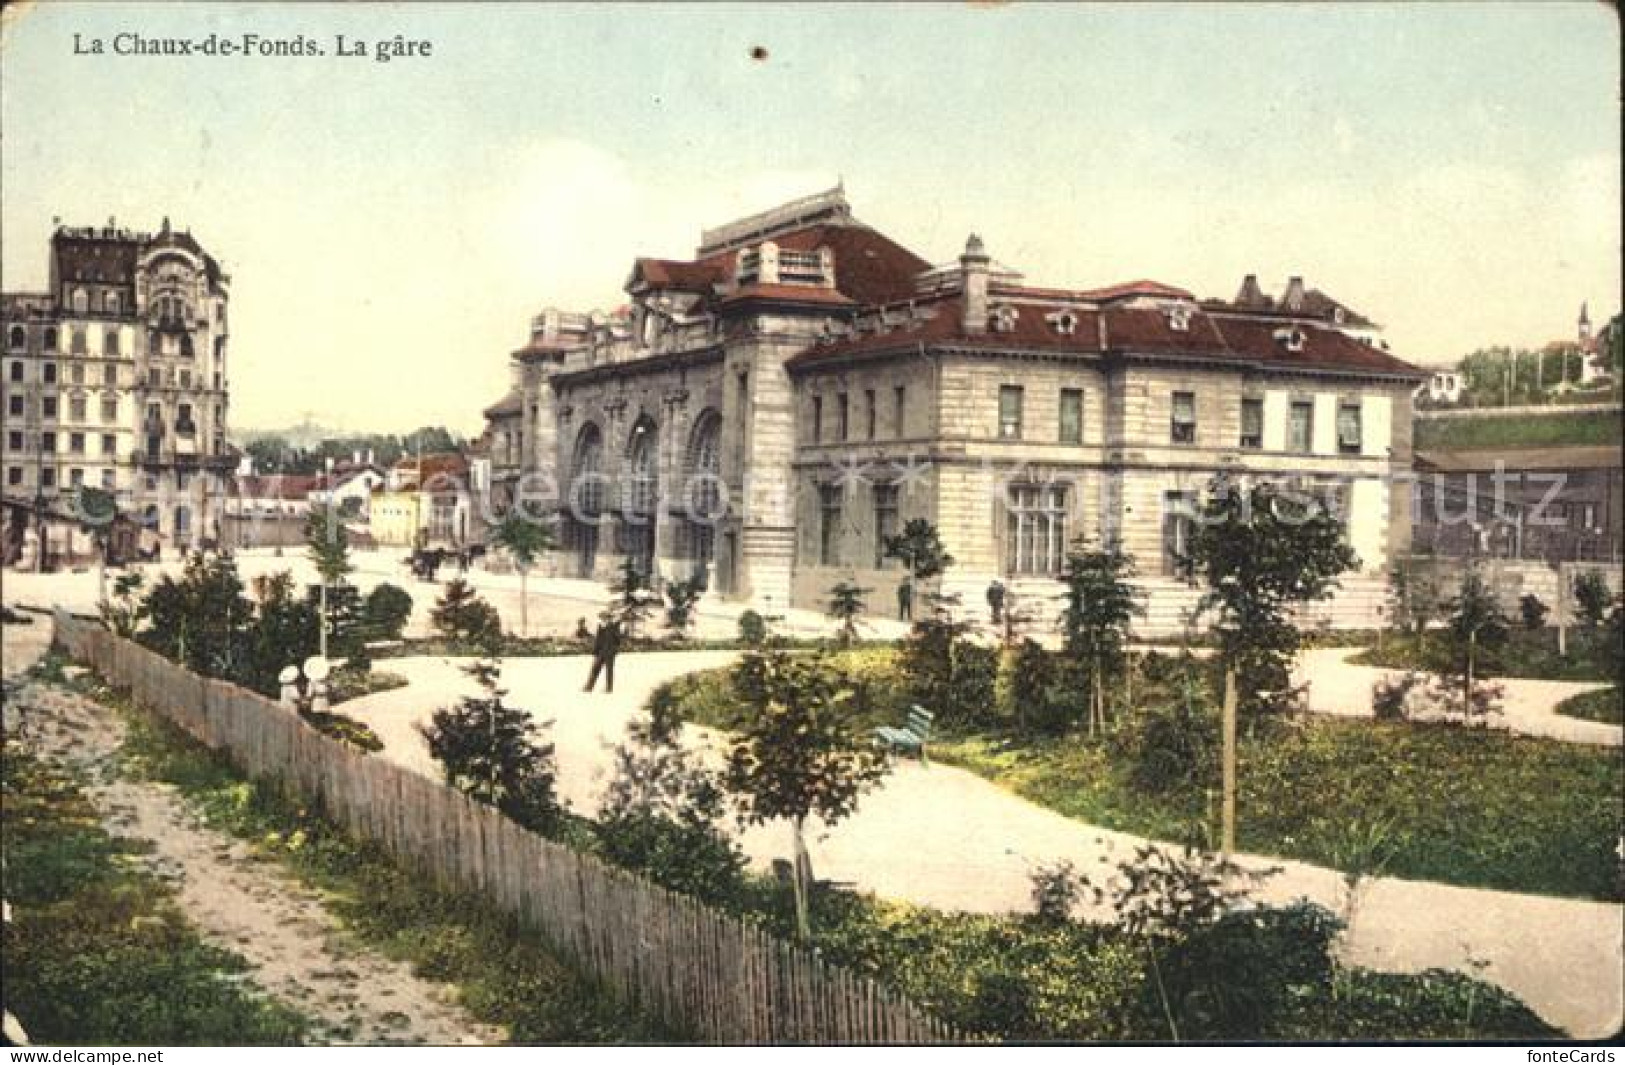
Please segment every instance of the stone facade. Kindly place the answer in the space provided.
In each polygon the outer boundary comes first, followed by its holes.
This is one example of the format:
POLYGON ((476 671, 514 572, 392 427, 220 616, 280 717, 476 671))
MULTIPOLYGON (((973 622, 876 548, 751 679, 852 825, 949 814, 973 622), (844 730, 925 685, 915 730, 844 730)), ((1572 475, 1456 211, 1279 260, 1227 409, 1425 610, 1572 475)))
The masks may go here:
MULTIPOLYGON (((838 190, 706 233, 694 261, 639 260, 626 287, 633 303, 617 315, 539 319, 531 345, 515 354, 516 394, 552 421, 553 446, 527 446, 522 480, 534 476, 561 523, 560 573, 606 578, 626 559, 667 578, 706 572, 716 593, 764 606, 821 606, 840 579, 871 589, 871 610, 889 608, 902 575, 879 545, 913 517, 933 521, 957 562, 942 584, 976 607, 995 576, 1022 594, 1050 597, 1065 548, 1076 537, 1120 540, 1157 596, 1187 602, 1168 570, 1183 507, 1221 473, 1292 481, 1342 509, 1367 581, 1379 581, 1389 559, 1408 549, 1409 509, 1391 482, 1410 470, 1410 396, 1422 374, 1386 352, 1371 323, 1295 279, 1279 303, 1246 286, 1234 301, 1205 301, 1153 281, 1082 292, 1034 288, 992 260, 974 236, 958 262, 935 268, 853 219, 838 190)), ((515 404, 508 400, 490 412, 492 430, 505 432, 515 404)))
POLYGON ((137 518, 171 547, 184 548, 218 540, 228 477, 235 460, 226 443, 228 403, 228 276, 188 232, 172 230, 167 221, 156 235, 115 228, 59 228, 52 237, 48 292, 3 296, 6 379, 4 490, 7 501, 67 502, 81 485, 113 491, 122 512, 137 518))

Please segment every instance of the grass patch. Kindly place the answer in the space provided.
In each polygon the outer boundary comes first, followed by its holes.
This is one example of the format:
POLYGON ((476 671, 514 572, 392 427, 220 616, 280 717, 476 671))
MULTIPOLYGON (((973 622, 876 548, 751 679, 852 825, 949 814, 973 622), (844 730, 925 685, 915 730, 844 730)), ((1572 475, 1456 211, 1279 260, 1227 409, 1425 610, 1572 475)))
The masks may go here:
POLYGON ((1625 724, 1625 688, 1617 687, 1597 690, 1570 697, 1559 703, 1555 710, 1558 714, 1578 719, 1618 725, 1625 724))
POLYGON ((117 840, 104 831, 96 811, 75 779, 8 742, 0 756, 0 821, 3 825, 4 896, 14 909, 14 921, 4 926, 5 1001, 37 1043, 92 1045, 191 1045, 298 1044, 309 1029, 308 1021, 295 1010, 261 993, 247 981, 247 966, 238 955, 208 944, 186 920, 168 887, 142 869, 134 842, 117 840))
POLYGON ((247 781, 221 757, 196 743, 173 726, 127 706, 130 728, 122 758, 131 774, 175 785, 208 825, 254 843, 257 851, 282 863, 301 881, 323 892, 327 906, 361 939, 392 958, 408 961, 419 975, 459 986, 462 1005, 481 1022, 503 1026, 515 1043, 608 1043, 670 1041, 674 1035, 631 1011, 600 986, 561 960, 538 935, 517 925, 478 896, 437 890, 421 875, 397 865, 381 848, 349 838, 316 814, 267 787, 247 781))
POLYGON ((1522 448, 1568 446, 1618 446, 1625 424, 1619 412, 1556 412, 1536 415, 1433 418, 1418 418, 1415 423, 1414 447, 1419 450, 1436 449, 1522 448))
MULTIPOLYGON (((1559 655, 1556 628, 1535 629, 1512 628, 1503 647, 1480 650, 1479 669, 1480 676, 1571 681, 1613 682, 1605 629, 1570 628, 1566 656, 1559 655)), ((1435 629, 1419 637, 1413 634, 1389 634, 1380 651, 1374 647, 1349 659, 1354 664, 1439 673, 1453 669, 1453 656, 1448 635, 1435 629)))
MULTIPOLYGON (((1614 852, 1625 818, 1621 765, 1617 751, 1435 724, 1306 719, 1243 740, 1239 751, 1238 846, 1245 851, 1345 868, 1361 825, 1381 833, 1385 875, 1513 891, 1601 899, 1621 899, 1620 862, 1614 852)), ((933 758, 964 767, 1048 808, 1092 824, 1167 840, 1185 840, 1214 824, 1216 781, 1160 795, 1148 794, 1129 783, 1129 761, 1102 742, 1079 738, 1035 739, 973 737, 934 745, 933 758)))

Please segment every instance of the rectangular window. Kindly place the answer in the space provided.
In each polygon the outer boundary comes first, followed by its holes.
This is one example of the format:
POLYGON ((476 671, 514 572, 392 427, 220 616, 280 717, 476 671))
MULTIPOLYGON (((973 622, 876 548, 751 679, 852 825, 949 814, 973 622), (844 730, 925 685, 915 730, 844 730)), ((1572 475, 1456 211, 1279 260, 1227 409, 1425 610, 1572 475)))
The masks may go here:
POLYGON ((835 566, 840 564, 841 525, 843 514, 843 487, 837 483, 818 486, 820 501, 820 544, 819 561, 822 566, 835 566))
POLYGON ((116 454, 116 437, 111 434, 102 434, 100 440, 102 454, 110 456, 116 454))
POLYGON ((897 560, 887 558, 885 554, 886 539, 897 535, 899 531, 899 487, 893 483, 873 486, 875 568, 881 569, 897 560))
POLYGON ((14 394, 8 398, 8 408, 10 416, 22 416, 24 413, 24 396, 14 394))
POLYGON ((100 409, 100 417, 102 422, 107 423, 116 422, 118 417, 117 410, 117 400, 113 398, 105 398, 101 400, 100 409))
POLYGON ((1178 561, 1188 553, 1190 536, 1193 529, 1196 510, 1196 498, 1194 493, 1183 491, 1172 491, 1164 493, 1162 525, 1163 556, 1163 571, 1165 575, 1178 574, 1178 561))
POLYGON ((44 396, 41 401, 42 405, 42 417, 55 419, 58 414, 58 399, 54 396, 44 396))
POLYGON ((850 440, 849 407, 849 398, 847 393, 844 392, 837 394, 838 439, 843 442, 850 440))
POLYGON ((1012 485, 1007 494, 1006 572, 1017 575, 1051 575, 1059 572, 1063 565, 1067 540, 1067 493, 1064 485, 1012 485))
POLYGON ((9 379, 13 382, 22 382, 24 379, 24 364, 20 361, 11 361, 9 368, 9 379))
POLYGON ((85 372, 83 364, 75 363, 70 367, 70 379, 73 384, 81 384, 84 382, 85 372))
POLYGON ((1289 408, 1288 449, 1296 452, 1307 453, 1312 452, 1313 430, 1313 403, 1309 401, 1294 401, 1289 408))
POLYGON ((877 402, 875 390, 867 389, 864 394, 865 400, 865 417, 866 439, 871 440, 876 439, 877 423, 877 402))
POLYGON ((894 436, 900 438, 906 436, 906 386, 894 386, 894 436))
POLYGON ((1362 412, 1358 400, 1345 402, 1339 405, 1337 426, 1338 448, 1340 454, 1349 455, 1359 455, 1362 451, 1362 412))
POLYGON ((1246 449, 1261 449, 1263 440, 1263 400, 1258 398, 1243 398, 1241 402, 1239 446, 1246 449))
POLYGON ((1000 386, 999 395, 999 416, 998 435, 999 439, 1013 440, 1021 438, 1024 394, 1022 386, 1000 386))
POLYGON ((54 487, 56 483, 56 470, 52 467, 43 467, 40 472, 40 482, 42 487, 49 488, 54 487))
MULTIPOLYGON (((185 492, 190 488, 191 480, 191 473, 185 470, 181 470, 176 472, 176 487, 178 491, 185 492)), ((449 518, 447 524, 449 530, 449 518)))
POLYGON ((88 353, 87 337, 86 332, 82 327, 76 327, 71 330, 70 337, 70 353, 83 355, 88 353))
POLYGON ((87 402, 85 398, 81 396, 75 396, 70 398, 70 420, 77 422, 85 422, 87 415, 87 402))
POLYGON ((46 453, 55 453, 56 449, 56 433, 47 431, 41 434, 41 450, 46 453))
POLYGON ((810 436, 811 443, 817 444, 822 442, 823 405, 822 397, 814 395, 812 399, 810 436))
POLYGON ((70 433, 69 442, 69 449, 71 453, 78 454, 85 454, 86 444, 85 434, 78 432, 70 433))
POLYGON ((103 384, 110 386, 116 386, 117 382, 117 367, 113 365, 105 365, 103 368, 103 384))
POLYGON ((176 425, 176 432, 182 435, 191 435, 196 431, 192 416, 192 408, 190 404, 183 403, 178 406, 176 425))
POLYGON ((14 486, 20 486, 23 482, 23 468, 14 466, 8 468, 7 479, 9 485, 14 486))
POLYGON ((118 330, 110 327, 104 334, 104 355, 116 357, 120 354, 120 340, 118 330))
POLYGON ((53 362, 47 362, 43 364, 43 382, 47 384, 53 384, 57 382, 57 364, 53 362))
POLYGON ((1197 424, 1194 392, 1178 391, 1172 394, 1171 429, 1170 440, 1176 444, 1195 444, 1197 424))
POLYGON ((100 473, 100 482, 103 489, 112 491, 115 487, 115 471, 110 468, 103 468, 100 473))
POLYGON ((148 370, 148 388, 155 388, 161 387, 161 372, 159 368, 151 366, 148 370))
POLYGON ((1083 392, 1078 389, 1061 389, 1059 399, 1059 418, 1058 439, 1061 444, 1082 444, 1083 392))
POLYGON ((83 486, 84 482, 84 471, 80 468, 74 468, 70 470, 70 485, 74 488, 79 488, 83 486))
POLYGON ((7 437, 7 445, 10 450, 19 452, 24 450, 24 440, 23 433, 19 431, 10 431, 7 437))

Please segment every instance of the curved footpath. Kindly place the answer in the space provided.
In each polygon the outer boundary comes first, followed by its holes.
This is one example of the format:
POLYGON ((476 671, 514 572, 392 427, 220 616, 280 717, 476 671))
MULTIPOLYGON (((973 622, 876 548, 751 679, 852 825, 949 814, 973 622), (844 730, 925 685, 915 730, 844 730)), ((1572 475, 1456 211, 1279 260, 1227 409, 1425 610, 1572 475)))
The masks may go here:
MULTIPOLYGON (((1030 872, 1038 865, 1066 858, 1083 871, 1108 870, 1146 840, 1068 819, 956 768, 903 761, 878 789, 864 797, 856 814, 832 830, 816 831, 810 843, 817 874, 895 898, 946 909, 997 913, 1030 909, 1030 872)), ((1480 975, 1519 996, 1544 1018, 1581 1038, 1615 1035, 1625 1017, 1625 906, 1384 878, 1362 885, 1342 956, 1353 963, 1384 971, 1411 972, 1438 967, 1480 975)), ((553 723, 561 795, 578 813, 593 814, 613 763, 611 751, 656 685, 675 676, 728 663, 729 652, 658 652, 620 656, 614 695, 581 693, 588 667, 585 657, 507 660, 502 679, 512 702, 553 723)), ((345 711, 372 726, 386 743, 384 755, 428 775, 438 772, 414 726, 473 686, 453 659, 391 659, 382 667, 408 677, 409 686, 346 704, 345 711)), ((1305 896, 1347 916, 1347 890, 1341 873, 1307 863, 1247 857, 1246 866, 1281 869, 1258 894, 1277 903, 1305 896)), ((742 846, 758 868, 790 853, 786 828, 774 826, 740 831, 742 846)), ((691 727, 688 742, 720 758, 720 735, 691 727)))

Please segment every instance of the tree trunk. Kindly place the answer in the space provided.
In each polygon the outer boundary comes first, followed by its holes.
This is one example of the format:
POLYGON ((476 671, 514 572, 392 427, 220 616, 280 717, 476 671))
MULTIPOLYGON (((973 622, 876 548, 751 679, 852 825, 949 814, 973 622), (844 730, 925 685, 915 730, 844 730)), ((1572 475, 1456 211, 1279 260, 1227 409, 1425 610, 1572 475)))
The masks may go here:
POLYGON ((522 638, 528 638, 528 602, 527 587, 528 575, 527 570, 521 569, 519 574, 521 583, 520 596, 521 630, 520 634, 522 638))
POLYGON ((1226 671, 1222 715, 1222 778, 1221 850, 1227 856, 1234 853, 1236 830, 1237 746, 1237 688, 1236 673, 1233 668, 1226 671))
POLYGON ((809 901, 812 884, 812 869, 809 855, 804 842, 804 818, 798 817, 792 820, 794 856, 792 879, 797 936, 799 941, 806 942, 811 936, 809 901))

